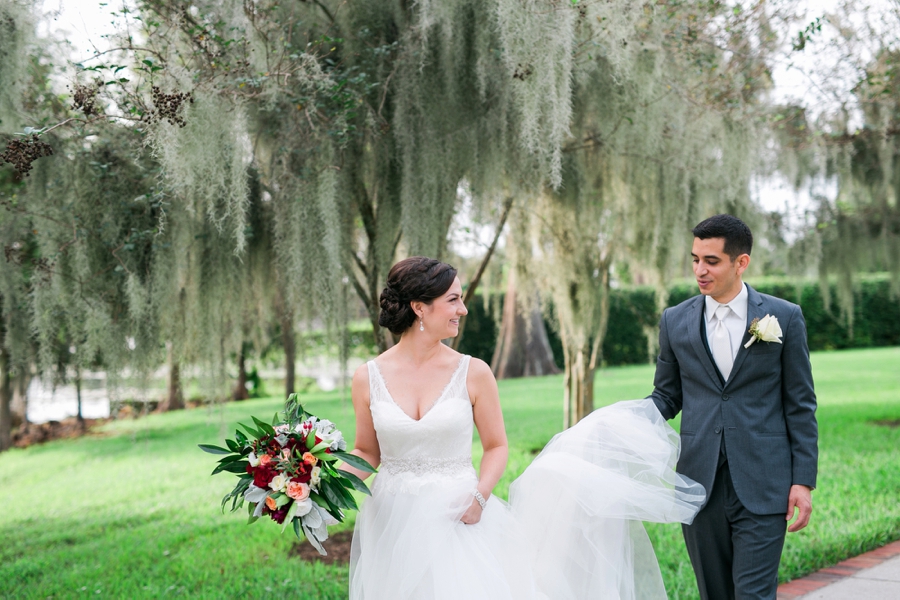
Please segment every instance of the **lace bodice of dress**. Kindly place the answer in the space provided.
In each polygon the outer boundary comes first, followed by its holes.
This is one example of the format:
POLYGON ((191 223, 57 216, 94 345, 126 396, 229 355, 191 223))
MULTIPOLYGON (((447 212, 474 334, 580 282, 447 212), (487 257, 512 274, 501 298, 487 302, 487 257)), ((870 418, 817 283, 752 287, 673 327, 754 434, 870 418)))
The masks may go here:
MULTIPOLYGON (((474 477, 471 456, 473 425, 472 408, 466 385, 469 356, 462 355, 456 369, 440 395, 418 421, 404 412, 392 397, 375 361, 368 361, 370 388, 370 408, 381 453, 380 480, 385 475, 418 480, 453 477, 474 477)), ((403 382, 391 382, 396 386, 403 382)))

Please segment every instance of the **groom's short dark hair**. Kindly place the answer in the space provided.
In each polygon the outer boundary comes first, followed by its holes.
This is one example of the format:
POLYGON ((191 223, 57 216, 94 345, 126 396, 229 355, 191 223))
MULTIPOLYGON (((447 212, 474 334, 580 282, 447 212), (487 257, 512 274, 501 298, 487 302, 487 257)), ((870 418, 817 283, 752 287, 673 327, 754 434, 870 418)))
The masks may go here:
POLYGON ((724 251, 733 261, 742 254, 751 254, 753 238, 750 228, 739 218, 726 214, 718 214, 706 219, 693 228, 693 236, 700 239, 725 238, 724 251))

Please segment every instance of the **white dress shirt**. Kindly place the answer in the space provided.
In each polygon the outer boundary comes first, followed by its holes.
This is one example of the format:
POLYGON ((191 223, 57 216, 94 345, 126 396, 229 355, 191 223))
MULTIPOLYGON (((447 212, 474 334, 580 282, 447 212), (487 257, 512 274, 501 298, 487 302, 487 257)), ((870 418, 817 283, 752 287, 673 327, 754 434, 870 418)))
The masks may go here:
MULTIPOLYGON (((726 304, 732 309, 724 320, 724 324, 728 330, 732 351, 732 360, 735 359, 747 328, 748 302, 748 294, 746 284, 742 284, 741 290, 736 297, 726 304)), ((715 327, 715 313, 721 304, 709 296, 705 296, 705 307, 706 331, 708 346, 712 349, 712 337, 715 327)))

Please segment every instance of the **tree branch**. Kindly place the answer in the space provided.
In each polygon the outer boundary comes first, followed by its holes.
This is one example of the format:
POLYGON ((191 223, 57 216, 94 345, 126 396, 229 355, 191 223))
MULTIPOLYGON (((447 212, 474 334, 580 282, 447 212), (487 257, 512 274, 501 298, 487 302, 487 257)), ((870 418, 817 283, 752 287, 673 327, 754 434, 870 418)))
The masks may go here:
MULTIPOLYGON (((482 260, 476 273, 470 282, 463 299, 463 303, 466 304, 472 299, 482 276, 494 252, 514 202, 514 196, 510 195, 504 200, 503 209, 494 237, 491 244, 482 260)), ((458 333, 451 343, 451 348, 457 350, 461 342, 463 335, 467 315, 462 315, 460 318, 458 333)))

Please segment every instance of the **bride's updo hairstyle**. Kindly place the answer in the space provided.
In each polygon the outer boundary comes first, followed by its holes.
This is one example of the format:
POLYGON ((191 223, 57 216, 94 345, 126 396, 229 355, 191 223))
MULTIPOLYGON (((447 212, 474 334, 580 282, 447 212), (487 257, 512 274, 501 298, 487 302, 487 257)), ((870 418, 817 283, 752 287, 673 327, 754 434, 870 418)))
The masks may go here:
POLYGON ((444 295, 451 286, 457 275, 457 270, 448 264, 426 257, 414 256, 396 263, 389 272, 386 286, 380 295, 380 306, 379 325, 388 329, 396 335, 400 335, 409 329, 416 320, 416 315, 409 303, 419 301, 430 305, 433 300, 444 295))

